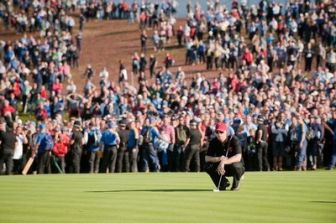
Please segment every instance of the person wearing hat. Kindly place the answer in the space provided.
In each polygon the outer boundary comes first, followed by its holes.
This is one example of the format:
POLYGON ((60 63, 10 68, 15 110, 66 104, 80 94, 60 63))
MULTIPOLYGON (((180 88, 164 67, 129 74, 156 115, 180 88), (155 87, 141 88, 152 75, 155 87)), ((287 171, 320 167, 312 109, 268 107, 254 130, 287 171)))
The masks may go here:
POLYGON ((195 163, 195 170, 196 172, 200 172, 200 151, 202 143, 202 134, 198 126, 198 121, 197 123, 196 119, 191 119, 190 124, 189 135, 188 144, 185 150, 185 163, 184 170, 188 172, 190 171, 190 164, 193 159, 195 163))
POLYGON ((258 124, 255 139, 256 143, 256 147, 258 164, 257 166, 259 171, 265 170, 268 171, 270 170, 270 167, 268 159, 268 129, 264 122, 264 119, 260 114, 257 119, 258 124))
POLYGON ((162 138, 156 126, 157 121, 155 117, 153 116, 149 116, 146 120, 145 125, 142 129, 140 135, 140 143, 139 141, 141 154, 140 154, 142 166, 141 165, 141 170, 145 172, 147 172, 150 170, 154 172, 158 172, 160 169, 159 159, 158 156, 157 151, 154 147, 154 144, 157 139, 162 139, 162 138))
POLYGON ((233 183, 231 189, 234 191, 239 189, 241 176, 244 174, 245 168, 242 159, 242 151, 239 140, 236 136, 232 135, 228 136, 228 127, 224 122, 220 122, 216 124, 215 129, 216 137, 210 141, 210 142, 207 154, 205 158, 206 164, 206 171, 211 178, 215 186, 220 190, 225 190, 229 185, 229 181, 224 175, 233 177, 233 183))
POLYGON ((119 149, 118 148, 117 161, 117 172, 119 173, 123 171, 129 172, 130 167, 129 158, 129 154, 127 148, 127 143, 128 139, 129 131, 126 127, 126 122, 125 120, 121 120, 119 123, 118 134, 120 138, 119 149))
POLYGON ((186 122, 185 115, 181 114, 179 118, 178 119, 178 123, 176 127, 175 128, 175 144, 173 156, 174 157, 173 164, 173 171, 182 171, 184 167, 185 147, 189 144, 190 132, 189 127, 187 127, 186 122))
POLYGON ((52 136, 48 133, 46 129, 46 125, 44 123, 40 123, 38 126, 38 131, 33 140, 33 149, 38 152, 37 153, 38 173, 42 174, 46 171, 48 172, 46 173, 51 173, 50 161, 51 153, 54 143, 52 136))
POLYGON ((89 124, 89 129, 85 131, 84 138, 87 139, 87 148, 89 155, 89 172, 92 173, 98 173, 100 164, 101 157, 100 144, 101 139, 102 135, 101 131, 97 122, 95 119, 92 119, 89 124))
POLYGON ((72 173, 80 173, 80 167, 82 152, 83 151, 82 149, 84 142, 83 137, 84 139, 84 136, 81 130, 80 122, 79 121, 75 121, 74 124, 70 142, 70 150, 68 154, 69 160, 69 172, 72 173))

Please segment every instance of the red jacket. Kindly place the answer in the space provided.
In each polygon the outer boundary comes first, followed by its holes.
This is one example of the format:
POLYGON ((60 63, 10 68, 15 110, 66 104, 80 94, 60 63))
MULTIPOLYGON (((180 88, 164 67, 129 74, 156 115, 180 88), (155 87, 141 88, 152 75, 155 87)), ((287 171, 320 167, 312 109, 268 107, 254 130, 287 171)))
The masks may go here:
POLYGON ((60 135, 60 139, 59 141, 55 141, 54 146, 52 150, 54 154, 58 157, 63 157, 67 154, 70 141, 70 139, 67 135, 63 134, 60 135))
POLYGON ((58 141, 60 142, 56 142, 55 141, 54 146, 52 150, 54 154, 58 157, 64 157, 68 151, 68 150, 67 146, 62 143, 64 142, 62 142, 58 141))

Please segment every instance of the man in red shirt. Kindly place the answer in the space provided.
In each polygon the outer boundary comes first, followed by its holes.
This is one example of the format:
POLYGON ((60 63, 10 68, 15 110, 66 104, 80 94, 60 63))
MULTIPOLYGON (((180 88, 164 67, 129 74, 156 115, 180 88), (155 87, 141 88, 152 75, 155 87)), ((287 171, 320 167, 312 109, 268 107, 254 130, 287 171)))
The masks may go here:
POLYGON ((60 128, 58 127, 56 130, 54 138, 54 145, 52 151, 56 158, 55 162, 57 163, 54 165, 59 165, 60 163, 60 169, 64 174, 65 170, 65 155, 67 154, 68 150, 69 142, 69 138, 66 134, 62 133, 60 128))

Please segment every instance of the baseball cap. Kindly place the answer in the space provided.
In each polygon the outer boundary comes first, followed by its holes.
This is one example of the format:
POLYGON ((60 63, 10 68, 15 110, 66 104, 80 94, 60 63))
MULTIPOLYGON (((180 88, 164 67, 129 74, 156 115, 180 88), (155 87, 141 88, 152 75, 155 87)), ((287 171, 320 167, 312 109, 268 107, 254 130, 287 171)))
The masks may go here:
POLYGON ((220 122, 216 124, 215 129, 217 131, 223 132, 227 130, 227 126, 224 122, 220 122))
POLYGON ((119 124, 121 127, 125 127, 127 125, 126 120, 121 120, 120 122, 119 120, 119 124))
POLYGON ((45 124, 42 123, 38 125, 38 128, 41 129, 45 129, 46 125, 45 127, 45 124))
POLYGON ((260 122, 264 122, 264 120, 263 116, 259 115, 258 114, 257 121, 260 122))

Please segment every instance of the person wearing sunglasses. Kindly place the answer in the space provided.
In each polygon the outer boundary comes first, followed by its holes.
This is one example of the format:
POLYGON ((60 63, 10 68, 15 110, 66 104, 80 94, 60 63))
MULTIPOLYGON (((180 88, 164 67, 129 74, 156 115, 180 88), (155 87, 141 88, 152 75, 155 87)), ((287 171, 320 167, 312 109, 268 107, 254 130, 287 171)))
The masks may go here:
POLYGON ((216 124, 215 129, 216 137, 210 141, 210 142, 207 154, 205 158, 206 164, 206 172, 208 173, 216 187, 220 190, 225 190, 230 184, 226 176, 233 176, 233 181, 231 189, 233 191, 239 190, 241 176, 244 174, 245 168, 242 159, 242 151, 239 140, 235 135, 229 134, 229 128, 224 122, 220 122, 216 124))

